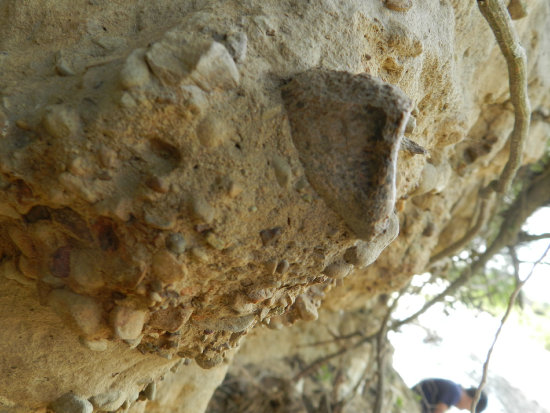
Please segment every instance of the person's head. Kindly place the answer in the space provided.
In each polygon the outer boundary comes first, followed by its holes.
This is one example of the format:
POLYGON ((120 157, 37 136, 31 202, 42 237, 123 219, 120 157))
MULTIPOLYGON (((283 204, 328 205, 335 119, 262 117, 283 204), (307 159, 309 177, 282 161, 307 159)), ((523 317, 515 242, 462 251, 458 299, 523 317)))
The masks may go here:
MULTIPOLYGON (((457 407, 463 409, 470 410, 477 388, 472 387, 467 389, 463 390, 462 396, 457 407)), ((476 407, 476 413, 480 413, 484 411, 487 406, 488 401, 486 393, 482 391, 480 395, 479 400, 476 407)))

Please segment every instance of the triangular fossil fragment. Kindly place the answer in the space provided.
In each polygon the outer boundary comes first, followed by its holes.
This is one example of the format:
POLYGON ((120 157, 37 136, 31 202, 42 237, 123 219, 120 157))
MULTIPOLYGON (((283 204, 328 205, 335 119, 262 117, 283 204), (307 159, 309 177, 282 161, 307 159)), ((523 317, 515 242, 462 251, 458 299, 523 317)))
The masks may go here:
POLYGON ((402 137, 412 106, 410 99, 396 87, 367 74, 353 74, 346 72, 314 69, 298 75, 283 87, 283 95, 291 126, 293 140, 310 183, 330 208, 340 215, 349 227, 359 238, 369 241, 385 231, 394 208, 397 155, 402 137))

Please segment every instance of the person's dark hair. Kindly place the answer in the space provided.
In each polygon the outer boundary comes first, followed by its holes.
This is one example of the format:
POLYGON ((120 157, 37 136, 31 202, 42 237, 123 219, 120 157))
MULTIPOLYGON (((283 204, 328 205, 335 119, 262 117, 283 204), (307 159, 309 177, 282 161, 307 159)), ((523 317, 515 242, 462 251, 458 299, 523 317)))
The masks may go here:
MULTIPOLYGON (((479 413, 484 411, 487 406, 488 402, 487 394, 483 391, 482 391, 477 405, 476 408, 476 413, 479 413)), ((473 399, 477 390, 477 388, 476 387, 472 387, 465 390, 469 397, 473 399)))

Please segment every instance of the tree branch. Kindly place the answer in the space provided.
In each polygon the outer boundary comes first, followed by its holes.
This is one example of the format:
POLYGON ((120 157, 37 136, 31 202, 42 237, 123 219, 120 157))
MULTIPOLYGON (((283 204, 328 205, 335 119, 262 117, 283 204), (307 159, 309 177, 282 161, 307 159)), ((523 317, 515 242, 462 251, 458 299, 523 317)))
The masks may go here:
POLYGON ((373 413, 382 413, 384 402, 385 380, 385 358, 387 338, 388 324, 390 318, 397 305, 398 301, 405 289, 402 289, 397 297, 393 301, 392 305, 389 307, 376 336, 378 378, 377 385, 377 393, 373 413))
POLYGON ((433 264, 443 258, 453 255, 466 247, 475 237, 486 224, 489 217, 489 205, 492 197, 481 197, 479 211, 476 221, 461 239, 447 247, 430 258, 429 265, 433 264))
POLYGON ((510 155, 498 181, 492 187, 499 193, 507 192, 516 173, 521 163, 523 148, 529 129, 531 110, 527 91, 526 58, 525 51, 521 45, 509 14, 501 0, 478 0, 477 2, 481 13, 487 21, 494 34, 503 55, 507 63, 509 78, 509 85, 511 101, 514 107, 515 116, 514 125, 510 140, 510 155))
POLYGON ((465 268, 458 278, 449 285, 444 291, 425 303, 421 309, 407 318, 393 323, 390 329, 395 330, 405 324, 412 321, 425 312, 435 304, 441 301, 447 296, 453 295, 463 286, 468 282, 471 276, 482 270, 490 259, 502 249, 510 245, 514 245, 517 240, 517 235, 526 219, 538 208, 546 203, 550 200, 550 191, 547 190, 550 186, 550 164, 547 164, 543 173, 534 177, 523 189, 518 195, 513 203, 504 214, 504 218, 497 235, 494 240, 490 243, 485 252, 478 257, 469 267, 465 268))
POLYGON ((510 315, 516 299, 522 288, 532 275, 536 267, 546 256, 550 250, 550 243, 542 255, 533 265, 528 275, 522 280, 520 279, 509 299, 507 308, 494 337, 493 342, 488 351, 487 357, 483 367, 482 378, 474 396, 471 409, 471 413, 476 413, 476 407, 478 403, 481 392, 486 384, 488 373, 489 363, 496 343, 499 337, 505 323, 510 315))
POLYGON ((518 235, 518 243, 523 243, 546 239, 550 238, 550 233, 538 234, 532 235, 534 234, 529 234, 525 232, 520 232, 518 235))

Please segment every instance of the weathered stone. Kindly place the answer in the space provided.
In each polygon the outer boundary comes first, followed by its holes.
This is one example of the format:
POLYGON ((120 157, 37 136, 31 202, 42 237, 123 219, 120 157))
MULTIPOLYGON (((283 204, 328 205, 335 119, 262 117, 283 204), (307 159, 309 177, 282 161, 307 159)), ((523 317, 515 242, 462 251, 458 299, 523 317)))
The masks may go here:
POLYGON ((219 114, 213 113, 204 118, 199 125, 197 129, 197 135, 201 144, 209 148, 214 148, 224 144, 229 138, 229 134, 230 130, 228 125, 221 119, 219 114))
POLYGON ((339 263, 333 263, 329 265, 323 270, 323 274, 324 274, 331 278, 336 279, 342 279, 346 277, 354 267, 350 264, 344 263, 337 262, 339 263))
POLYGON ((165 243, 167 248, 172 252, 176 254, 180 254, 184 252, 186 248, 186 243, 185 239, 182 234, 176 233, 172 233, 167 236, 165 243))
POLYGON ((157 386, 156 382, 152 382, 147 385, 143 391, 143 394, 146 399, 153 401, 156 399, 157 387, 157 386))
POLYGON ((78 396, 72 393, 66 393, 51 403, 49 407, 56 413, 93 413, 93 405, 89 401, 78 396))
POLYGON ((80 120, 78 115, 75 110, 74 110, 62 105, 54 105, 47 108, 46 113, 43 119, 43 124, 47 132, 57 139, 75 138, 80 128, 80 120))
POLYGON ((296 77, 282 89, 292 128, 292 138, 300 153, 300 157, 310 183, 332 209, 341 216, 348 226, 359 238, 370 241, 386 229, 395 204, 396 166, 399 146, 412 106, 411 101, 399 89, 366 74, 354 75, 346 72, 311 70, 296 77))
POLYGON ((304 294, 297 297, 294 305, 299 314, 300 318, 306 321, 312 321, 318 319, 318 313, 317 308, 309 296, 304 294))
POLYGON ((126 340, 133 340, 138 338, 141 333, 145 322, 146 314, 144 311, 134 309, 129 307, 121 306, 116 306, 111 312, 111 322, 116 336, 121 339, 126 340))
POLYGON ((88 399, 95 409, 99 409, 105 411, 115 411, 122 406, 125 400, 124 394, 120 391, 117 390, 107 391, 107 392, 96 395, 88 399))
POLYGON ((164 249, 159 251, 153 256, 152 267, 152 272, 157 278, 159 280, 165 283, 170 283, 182 279, 184 274, 184 269, 182 264, 178 260, 178 258, 168 251, 164 249))
POLYGON ((181 328, 189 319, 192 313, 192 308, 183 308, 177 307, 173 308, 161 309, 151 314, 148 325, 153 328, 170 332, 175 332, 181 328))
POLYGON ((70 319, 81 334, 88 336, 92 336, 100 331, 103 326, 103 309, 93 298, 71 292, 66 290, 56 289, 51 292, 48 301, 49 305, 53 307, 59 314, 70 319))
POLYGON ((126 89, 130 89, 138 87, 142 87, 148 83, 150 79, 149 70, 145 61, 145 49, 136 49, 127 58, 120 72, 120 79, 122 87, 126 89))

